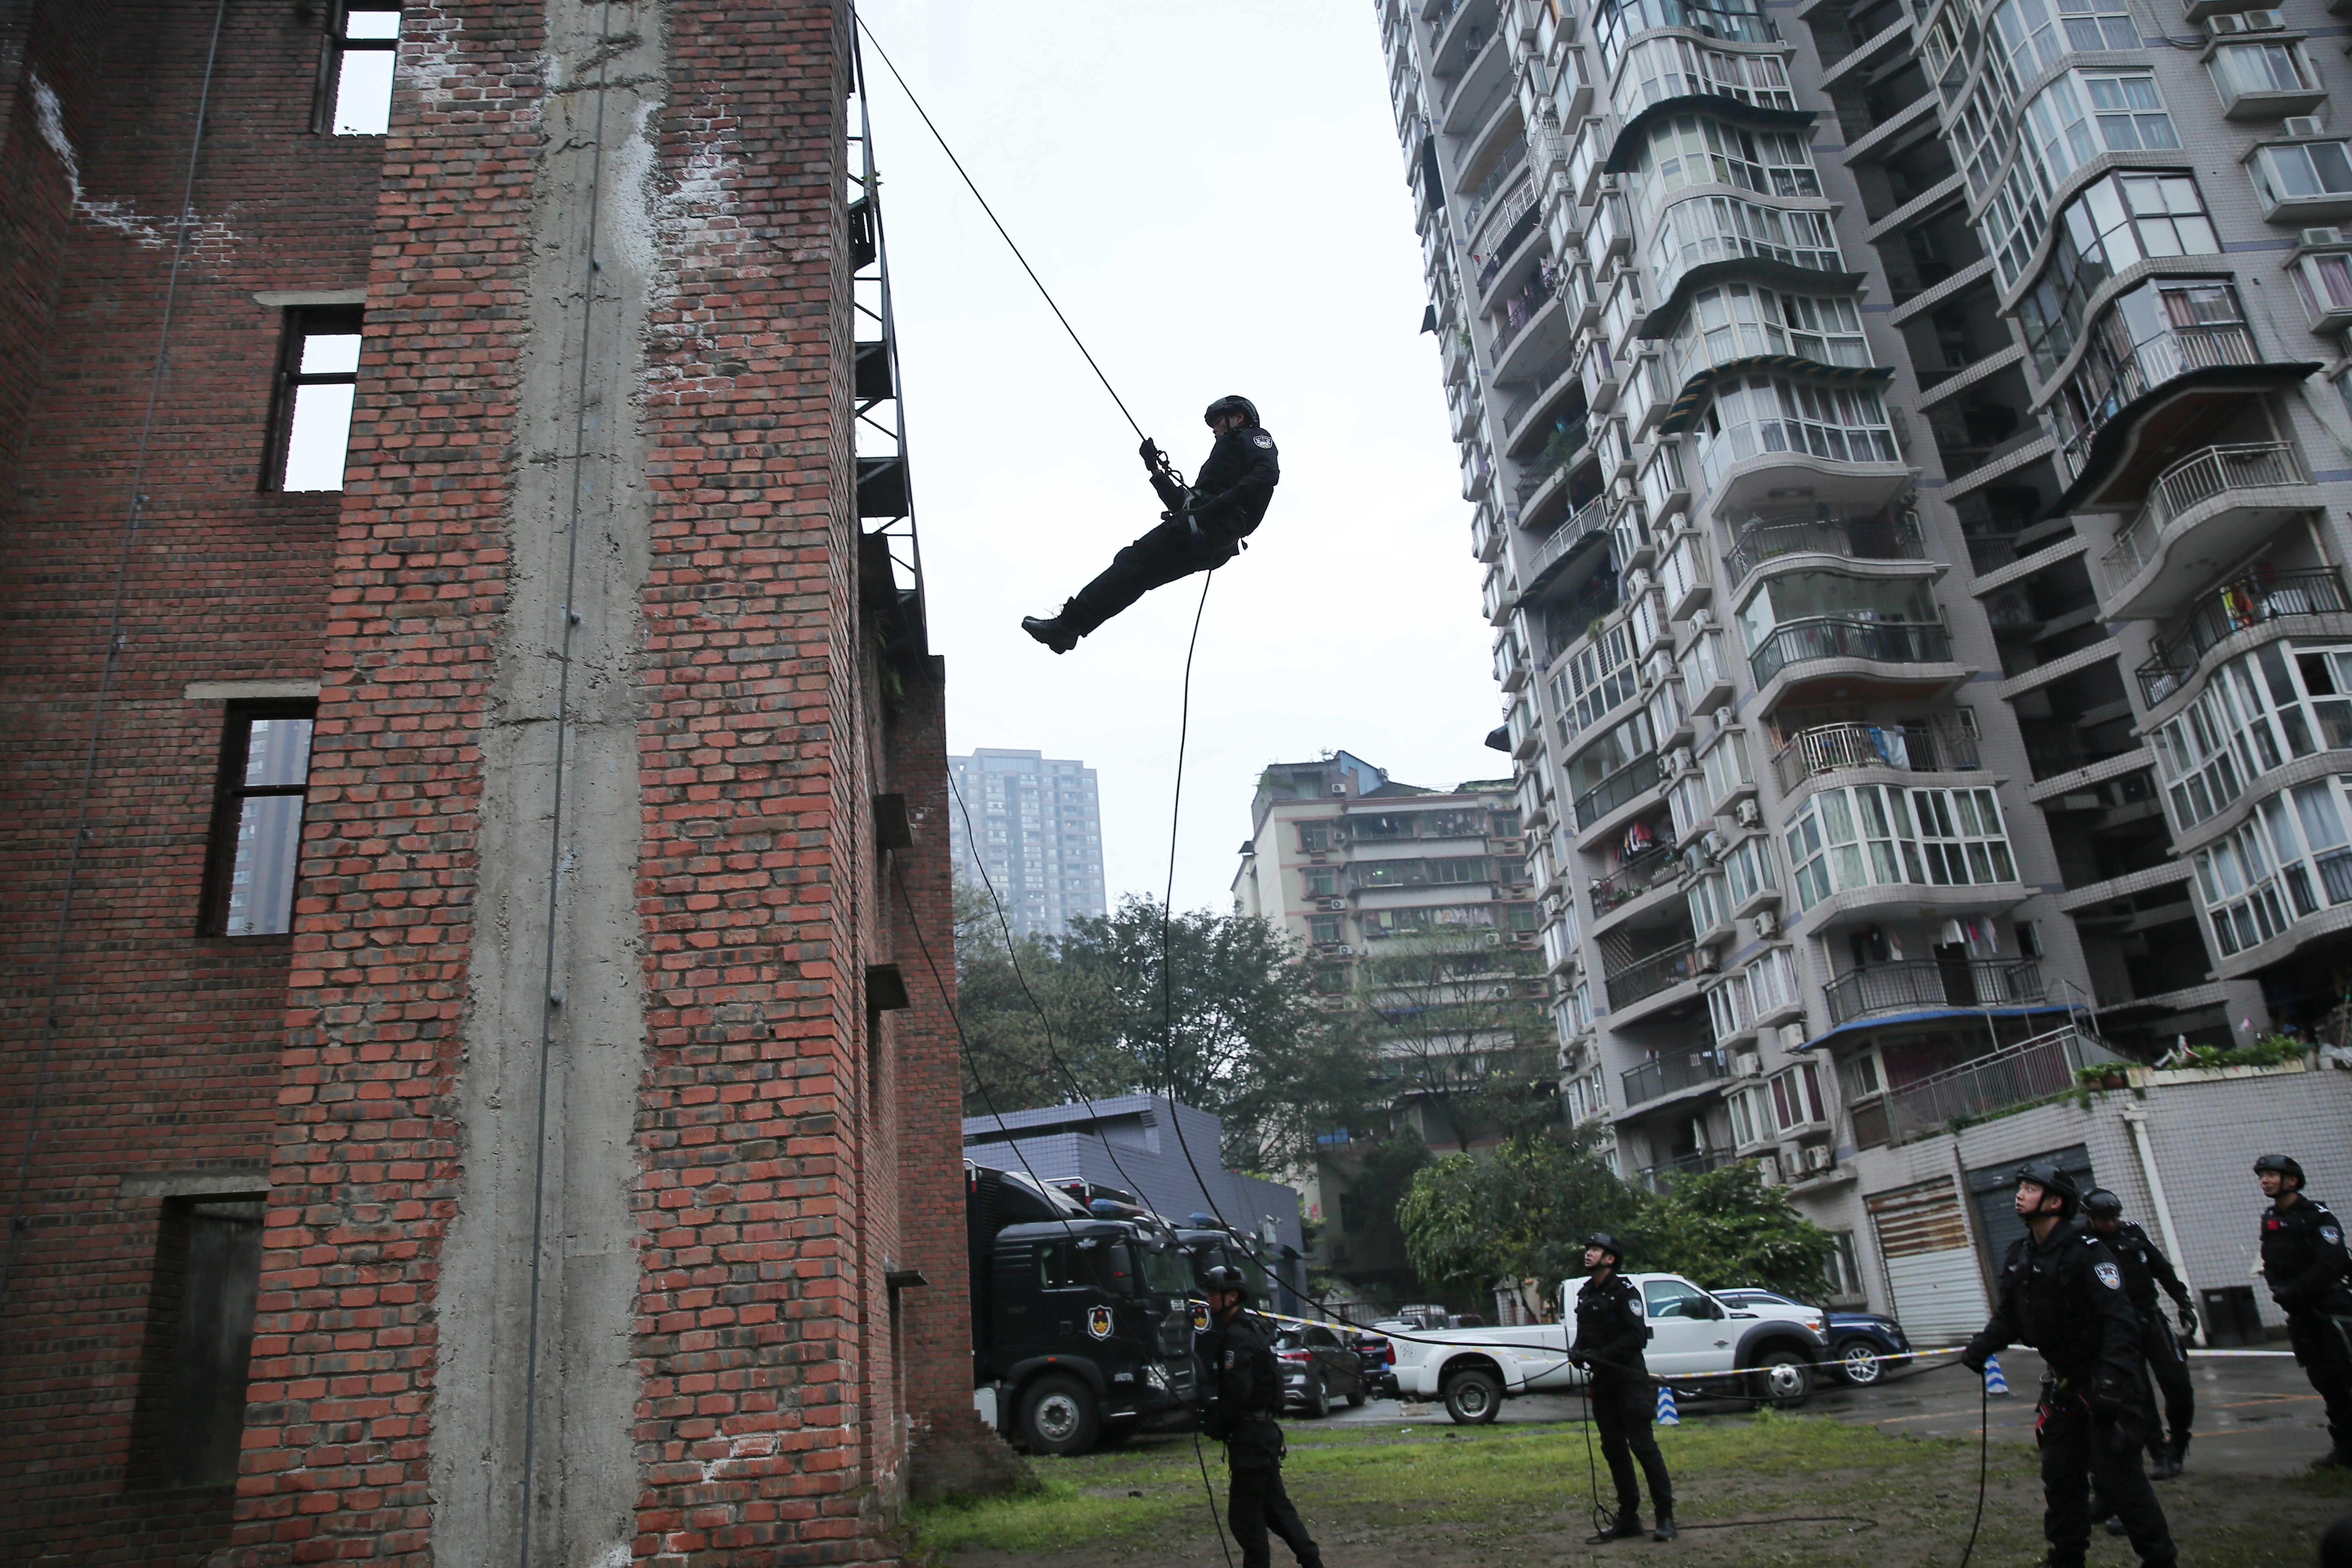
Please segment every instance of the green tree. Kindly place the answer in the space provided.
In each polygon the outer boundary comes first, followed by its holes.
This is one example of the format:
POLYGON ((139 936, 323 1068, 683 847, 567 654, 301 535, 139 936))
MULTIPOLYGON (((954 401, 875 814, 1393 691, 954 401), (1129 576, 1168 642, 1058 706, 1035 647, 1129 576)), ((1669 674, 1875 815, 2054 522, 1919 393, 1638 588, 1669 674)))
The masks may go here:
POLYGON ((1423 1280, 1442 1289, 1481 1291, 1499 1279, 1538 1279, 1546 1287, 1580 1269, 1583 1238, 1596 1229, 1622 1230, 1639 1211, 1640 1197, 1614 1175, 1596 1150, 1597 1130, 1583 1126, 1521 1134, 1502 1143, 1486 1161, 1461 1152, 1440 1156, 1416 1173, 1397 1214, 1408 1257, 1423 1280))
POLYGON ((1558 1120, 1554 1035, 1528 985, 1543 972, 1540 953, 1486 943, 1484 931, 1465 930, 1388 938, 1359 964, 1355 979, 1358 1025, 1367 1033, 1395 1100, 1419 1110, 1426 1133, 1466 1153, 1477 1139, 1528 1135, 1558 1120))
POLYGON ((1282 933, 1264 920, 1190 910, 1162 921, 1162 905, 1151 898, 1129 896, 1108 916, 1079 919, 1059 942, 1033 937, 1009 942, 985 892, 958 903, 959 1012, 974 1062, 966 1063, 967 1109, 982 1115, 975 1061, 1000 1111, 1132 1093, 1161 1093, 1222 1117, 1224 1147, 1193 1154, 1257 1173, 1295 1171, 1313 1159, 1318 1133, 1363 1121, 1370 1094, 1372 1065, 1368 1045, 1316 1004, 1308 973, 1282 933))
POLYGON ((1712 1172, 1676 1178, 1666 1195, 1645 1205, 1629 1226, 1630 1268, 1676 1271, 1707 1289, 1757 1285, 1805 1300, 1818 1300, 1826 1289, 1826 1272, 1835 1244, 1830 1233, 1798 1215, 1780 1189, 1763 1184, 1754 1163, 1739 1162, 1712 1172))

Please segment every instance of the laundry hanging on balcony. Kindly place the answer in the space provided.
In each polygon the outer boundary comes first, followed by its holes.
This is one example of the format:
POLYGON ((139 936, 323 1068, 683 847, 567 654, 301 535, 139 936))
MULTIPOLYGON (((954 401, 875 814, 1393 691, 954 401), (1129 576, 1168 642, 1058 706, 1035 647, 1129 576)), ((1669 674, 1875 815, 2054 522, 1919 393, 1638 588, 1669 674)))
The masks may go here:
POLYGON ((1903 729, 1872 725, 1866 727, 1867 739, 1876 754, 1892 768, 1909 771, 1910 765, 1907 753, 1907 739, 1903 729))

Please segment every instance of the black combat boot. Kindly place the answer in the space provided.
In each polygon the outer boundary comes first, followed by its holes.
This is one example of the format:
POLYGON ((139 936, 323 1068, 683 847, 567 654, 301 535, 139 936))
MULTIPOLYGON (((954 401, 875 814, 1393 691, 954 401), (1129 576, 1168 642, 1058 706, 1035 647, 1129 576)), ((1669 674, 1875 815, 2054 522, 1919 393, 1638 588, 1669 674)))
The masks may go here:
POLYGON ((1621 1510, 1612 1524, 1594 1536, 1588 1538, 1586 1545, 1597 1545, 1617 1540, 1640 1538, 1644 1532, 1637 1510, 1621 1510))
POLYGON ((1081 634, 1067 626, 1062 615, 1050 618, 1024 617, 1022 622, 1022 629, 1038 642, 1058 655, 1068 652, 1076 646, 1081 634))
POLYGON ((2341 1447, 2333 1447, 2328 1453, 2311 1462, 2311 1469, 2325 1470, 2338 1468, 2352 1468, 2352 1456, 2347 1456, 2341 1447))
POLYGON ((1678 1533, 1672 1514, 1662 1514, 1658 1518, 1653 1538, 1656 1542, 1664 1542, 1675 1540, 1678 1533))

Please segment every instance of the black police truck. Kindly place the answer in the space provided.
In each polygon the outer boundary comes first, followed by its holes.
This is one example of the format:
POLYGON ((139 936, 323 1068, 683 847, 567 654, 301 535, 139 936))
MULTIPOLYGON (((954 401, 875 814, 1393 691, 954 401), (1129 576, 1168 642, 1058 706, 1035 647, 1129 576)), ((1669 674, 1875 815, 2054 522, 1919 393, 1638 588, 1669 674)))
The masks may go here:
POLYGON ((1171 1226, 1146 1212, 1108 1218, 1026 1174, 967 1163, 967 1213, 976 1387, 999 1428, 1036 1452, 1070 1456, 1123 1441, 1139 1429, 1185 1423, 1194 1402, 1192 1262, 1171 1226))

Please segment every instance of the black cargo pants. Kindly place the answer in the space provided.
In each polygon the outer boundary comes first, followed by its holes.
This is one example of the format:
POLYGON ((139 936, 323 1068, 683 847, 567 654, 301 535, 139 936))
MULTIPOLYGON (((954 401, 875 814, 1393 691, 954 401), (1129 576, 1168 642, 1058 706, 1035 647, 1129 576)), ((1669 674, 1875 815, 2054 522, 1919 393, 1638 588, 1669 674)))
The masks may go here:
POLYGON ((2289 1345, 2309 1381, 2322 1399, 2335 1450, 2339 1457, 2352 1457, 2352 1346, 2346 1342, 2352 1333, 2324 1311, 2305 1310, 2288 1312, 2289 1345))
POLYGON ((1280 1428, 1272 1419, 1258 1417, 1245 1422, 1228 1440, 1229 1479, 1228 1527, 1241 1550, 1243 1568, 1270 1568, 1269 1530, 1285 1541, 1303 1568, 1320 1568, 1320 1553, 1286 1492, 1280 1468, 1285 1447, 1280 1428))
MULTIPOLYGON (((2190 1436, 2194 1412, 2194 1392, 2189 1370, 2177 1336, 2158 1307, 2142 1310, 2144 1363, 2156 1392, 2159 1392, 2171 1445, 2185 1446, 2190 1436)), ((2166 1436, 2153 1418, 2154 1405, 2152 1401, 2146 1436, 2147 1449, 2155 1454, 2166 1436)))
POLYGON ((1591 1410, 1605 1460, 1614 1481, 1620 1515, 1638 1513, 1642 1498, 1635 1477, 1636 1460, 1649 1488, 1653 1507, 1658 1516, 1671 1516, 1674 1507, 1670 1477, 1653 1432, 1656 1394, 1648 1381, 1597 1377, 1591 1387, 1591 1410))
POLYGON ((2096 1412, 2080 1390, 2044 1381, 2037 1411, 2037 1437, 2045 1497, 2044 1530, 2050 1568, 2082 1568, 2093 1527, 2091 1491, 2095 1479, 2103 1500, 2122 1518, 2128 1537, 2145 1568, 2173 1568, 2177 1559, 2168 1524, 2141 1464, 2142 1423, 2155 1420, 2151 1412, 2119 1417, 2096 1412))
POLYGON ((1152 589, 1221 565, 1240 553, 1240 542, 1213 521, 1203 521, 1196 537, 1191 520, 1180 516, 1167 520, 1118 552, 1111 564, 1067 602, 1061 615, 1065 624, 1082 634, 1089 634, 1152 589))

